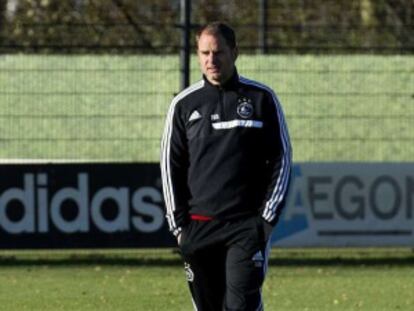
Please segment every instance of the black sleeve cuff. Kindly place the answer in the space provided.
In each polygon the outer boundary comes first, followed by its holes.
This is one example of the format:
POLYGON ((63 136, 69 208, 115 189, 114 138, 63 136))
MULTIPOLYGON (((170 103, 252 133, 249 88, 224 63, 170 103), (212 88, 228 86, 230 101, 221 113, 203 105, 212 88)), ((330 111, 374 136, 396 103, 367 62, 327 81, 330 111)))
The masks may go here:
POLYGON ((261 217, 261 219, 263 230, 264 237, 265 241, 268 241, 271 236, 274 226, 274 225, 268 222, 261 217))

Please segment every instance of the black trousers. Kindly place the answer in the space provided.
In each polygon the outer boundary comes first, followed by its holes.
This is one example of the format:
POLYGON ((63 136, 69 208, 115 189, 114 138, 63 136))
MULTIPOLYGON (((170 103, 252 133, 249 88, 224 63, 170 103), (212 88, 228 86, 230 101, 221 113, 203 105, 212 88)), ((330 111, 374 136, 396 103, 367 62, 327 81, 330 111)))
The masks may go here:
POLYGON ((261 225, 262 220, 257 217, 252 217, 246 219, 224 222, 215 220, 209 221, 193 221, 183 230, 180 248, 184 263, 187 279, 191 293, 195 310, 202 311, 218 311, 225 310, 250 311, 263 310, 261 294, 261 289, 266 273, 269 244, 264 240, 263 231, 261 225))

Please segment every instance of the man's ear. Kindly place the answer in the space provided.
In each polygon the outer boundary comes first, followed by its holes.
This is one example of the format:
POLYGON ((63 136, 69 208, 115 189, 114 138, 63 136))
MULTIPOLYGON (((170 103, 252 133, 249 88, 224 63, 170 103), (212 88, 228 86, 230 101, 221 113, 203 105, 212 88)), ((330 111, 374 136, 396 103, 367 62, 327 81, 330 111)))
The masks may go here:
POLYGON ((236 61, 238 57, 239 51, 238 52, 238 47, 236 46, 233 50, 233 55, 234 61, 236 61))

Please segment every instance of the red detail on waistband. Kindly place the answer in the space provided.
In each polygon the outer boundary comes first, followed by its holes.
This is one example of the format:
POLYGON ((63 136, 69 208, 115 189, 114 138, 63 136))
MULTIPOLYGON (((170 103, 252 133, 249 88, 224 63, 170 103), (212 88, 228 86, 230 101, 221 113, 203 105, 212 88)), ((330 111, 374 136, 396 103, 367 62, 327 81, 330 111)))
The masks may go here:
POLYGON ((191 214, 190 217, 192 220, 201 221, 209 221, 213 220, 213 217, 202 215, 195 214, 191 214))

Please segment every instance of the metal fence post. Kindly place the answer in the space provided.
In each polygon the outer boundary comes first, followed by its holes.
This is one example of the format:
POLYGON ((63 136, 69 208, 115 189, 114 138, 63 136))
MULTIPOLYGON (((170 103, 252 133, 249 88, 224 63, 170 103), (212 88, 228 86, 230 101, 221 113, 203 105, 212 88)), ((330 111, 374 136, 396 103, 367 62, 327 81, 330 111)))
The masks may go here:
POLYGON ((268 49, 267 44, 267 3, 268 5, 267 0, 259 0, 259 37, 258 35, 259 40, 258 44, 259 48, 259 52, 263 54, 266 54, 268 49))
POLYGON ((181 33, 180 56, 180 89, 182 90, 189 86, 190 78, 190 64, 191 46, 190 42, 191 28, 191 0, 181 0, 180 7, 180 24, 182 35, 181 33))

